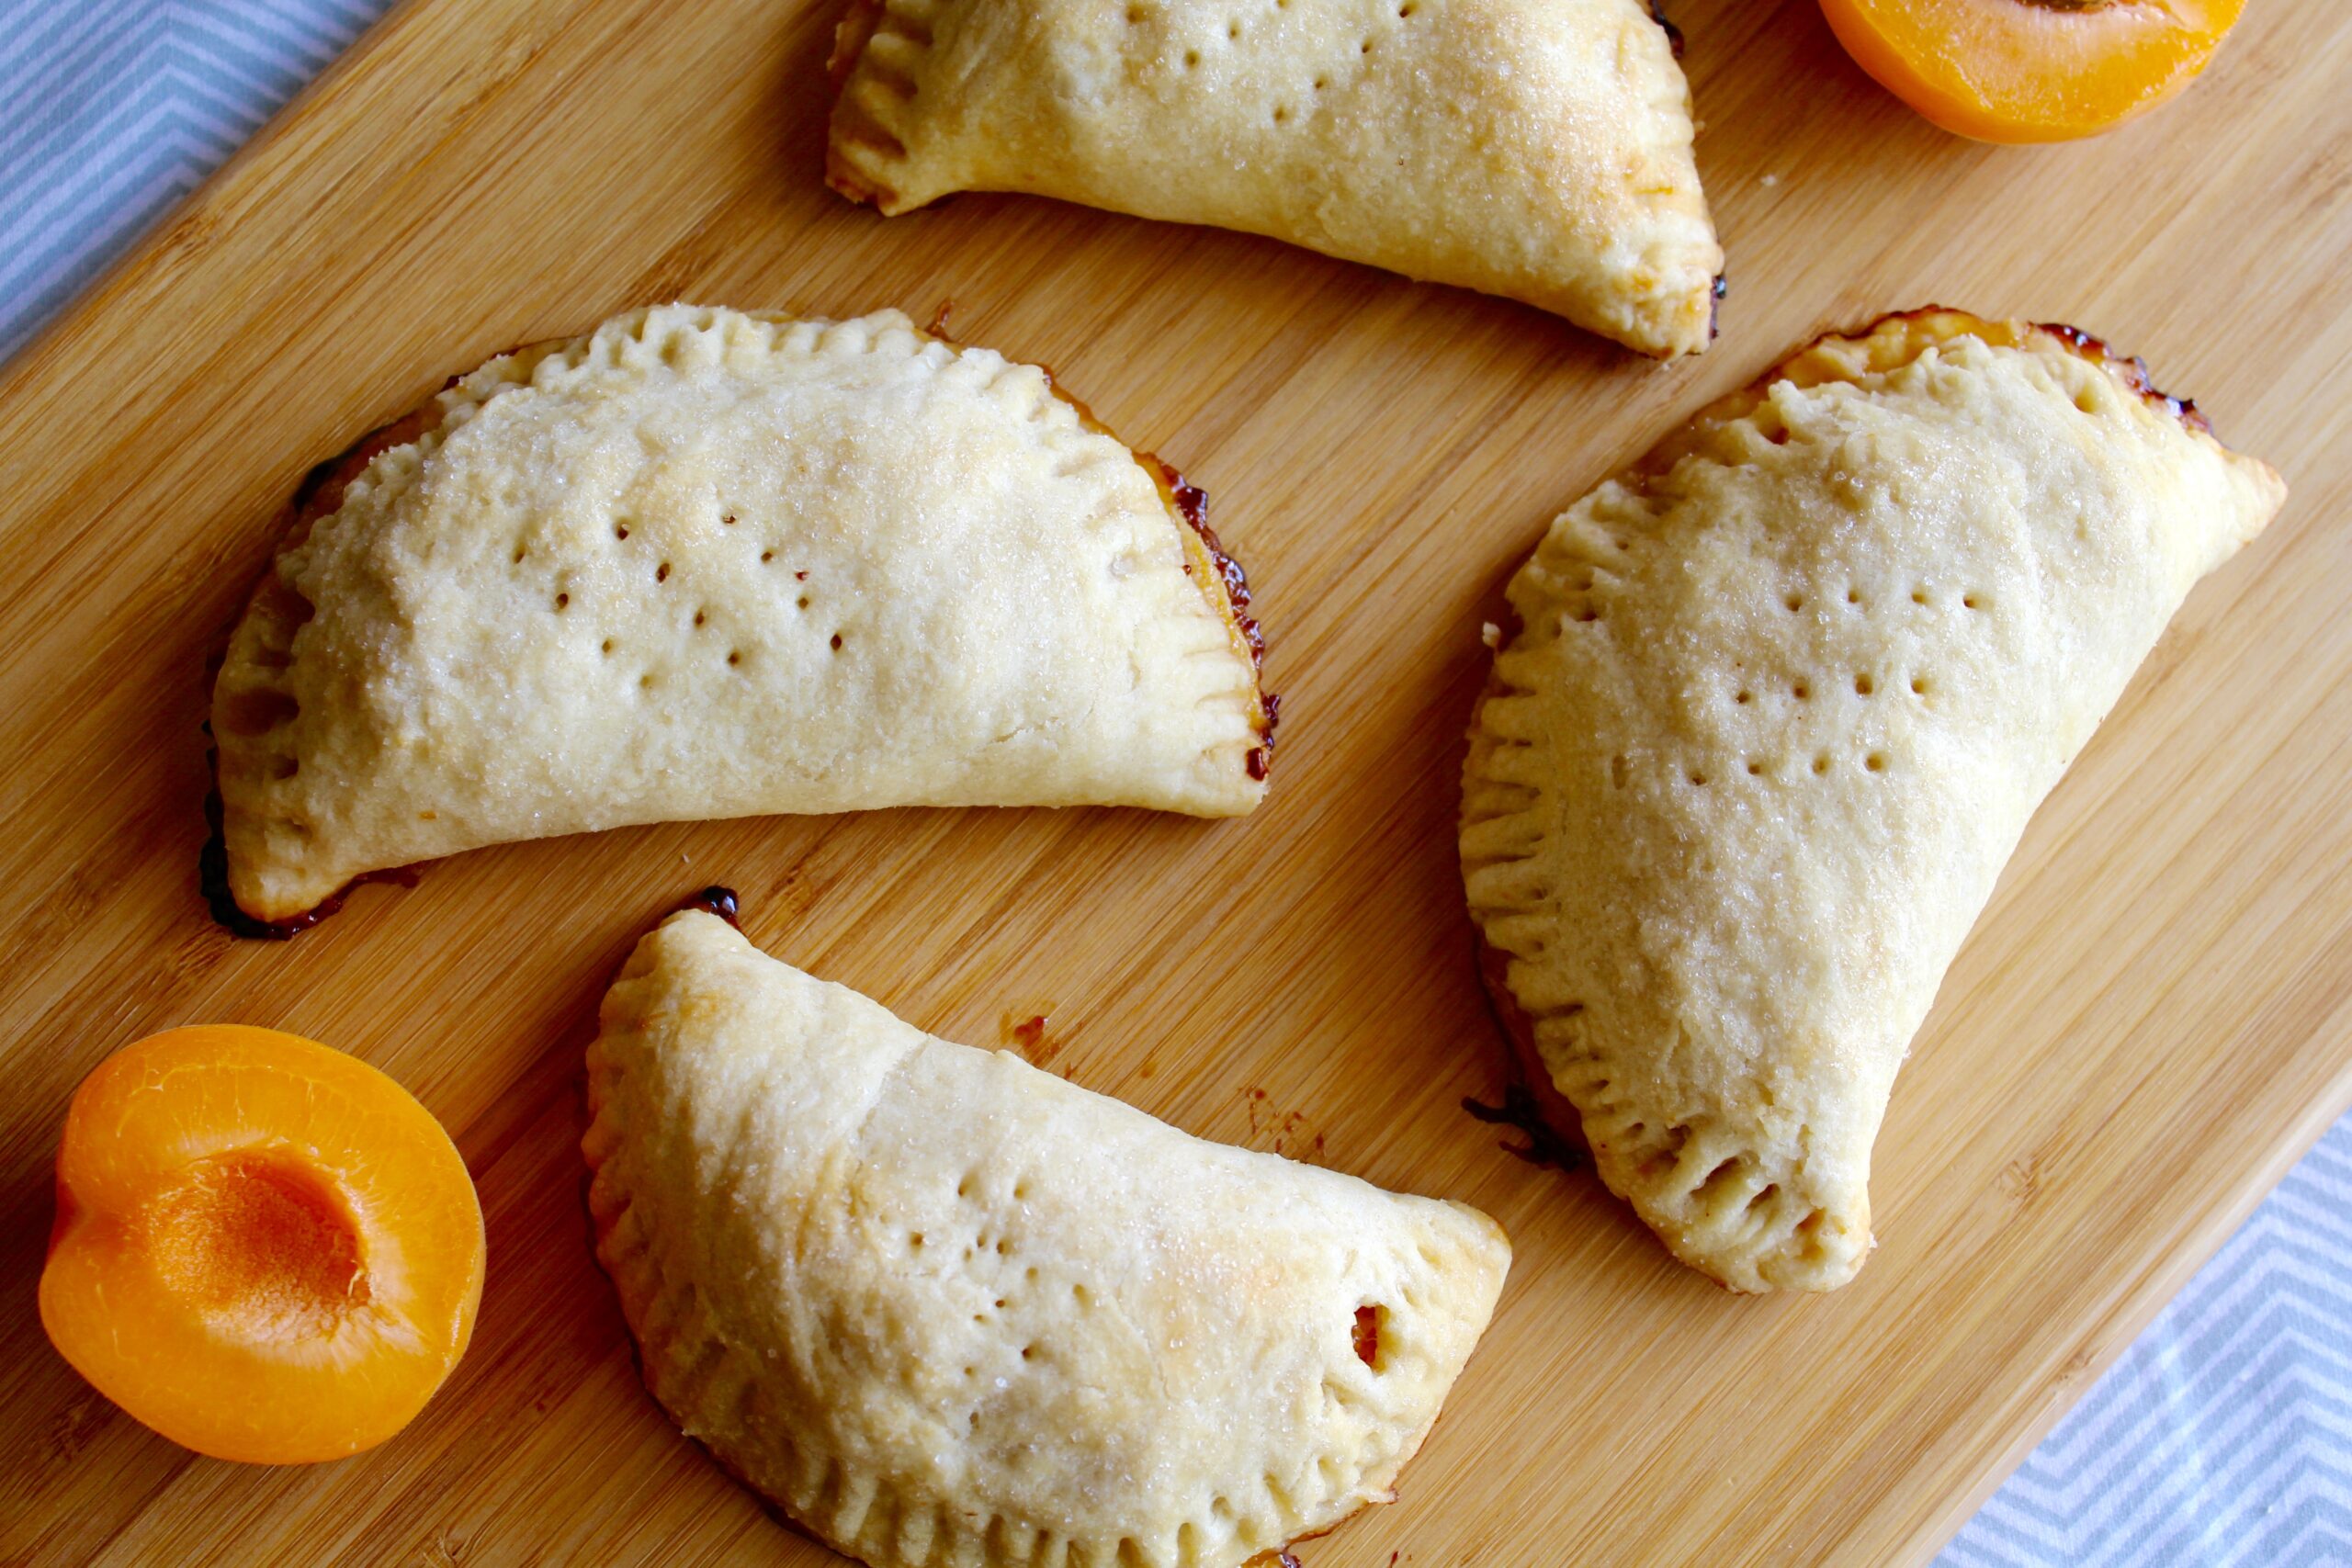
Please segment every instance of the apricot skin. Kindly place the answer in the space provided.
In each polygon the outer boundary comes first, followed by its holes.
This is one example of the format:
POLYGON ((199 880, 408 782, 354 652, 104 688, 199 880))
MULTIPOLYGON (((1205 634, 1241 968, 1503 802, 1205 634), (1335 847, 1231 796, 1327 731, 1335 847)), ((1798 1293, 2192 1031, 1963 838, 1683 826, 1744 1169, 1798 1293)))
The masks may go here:
POLYGON ((345 1457, 389 1438, 421 1410, 463 1354, 474 1323, 484 1270, 481 1209, 462 1160, 439 1123, 397 1083, 353 1057, 293 1035, 243 1026, 195 1026, 155 1035, 115 1053, 81 1084, 68 1111, 57 1167, 57 1213, 39 1292, 42 1325, 61 1354, 112 1401, 164 1437, 211 1457, 255 1462, 310 1462, 345 1457))
POLYGON ((2245 0, 2175 0, 2161 6, 2129 0, 1823 0, 1820 6, 1840 43, 1864 71, 1929 121, 1958 135, 1992 142, 2030 143, 2073 140, 2108 130, 2158 106, 2199 74, 2242 12, 2245 0))

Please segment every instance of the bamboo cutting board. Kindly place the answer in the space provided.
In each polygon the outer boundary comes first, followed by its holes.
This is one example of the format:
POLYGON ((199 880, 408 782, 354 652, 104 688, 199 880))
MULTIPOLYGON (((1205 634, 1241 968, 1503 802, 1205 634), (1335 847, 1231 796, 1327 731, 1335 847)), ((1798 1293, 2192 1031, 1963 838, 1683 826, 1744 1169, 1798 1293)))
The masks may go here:
POLYGON ((2210 76, 2177 105, 2101 141, 2056 150, 1989 150, 1930 130, 1849 67, 1808 1, 1693 0, 1679 12, 1703 130, 1699 160, 1731 257, 1722 341, 1701 360, 1661 369, 1527 310, 1239 237, 994 197, 885 222, 820 187, 827 6, 765 0, 409 0, 0 382, 0 773, 9 828, 0 844, 0 1562, 820 1563, 827 1554, 771 1521, 643 1396, 580 1208, 580 1060, 605 980, 648 923, 706 882, 738 887, 754 942, 953 1039, 1023 1044, 1055 1069, 1201 1133, 1481 1204, 1510 1230, 1518 1261, 1494 1327, 1395 1506, 1301 1548, 1306 1565, 1923 1562, 2352 1097, 2352 13, 2258 4, 2210 76), (2200 591, 2031 829, 1912 1054, 1878 1148, 1878 1255, 1854 1286, 1826 1299, 1735 1299, 1679 1268, 1592 1179, 1514 1160, 1458 1103, 1501 1089, 1506 1063, 1476 981, 1452 842, 1463 734, 1500 582, 1555 512, 1686 413, 1820 330, 1928 300, 2079 323, 2140 353, 2295 487, 2270 533, 2200 591), (277 508, 307 468, 494 351, 671 297, 831 313, 956 302, 957 335, 1049 366, 1119 432, 1185 469, 1258 587, 1286 720, 1269 804, 1250 820, 1215 825, 1128 812, 913 812, 659 828, 487 852, 433 868, 415 890, 374 889, 290 945, 231 940, 198 899, 206 663, 272 547, 277 508), (349 1048, 409 1084, 453 1131, 481 1188, 492 1252, 474 1348, 424 1416, 382 1450, 328 1467, 264 1471, 192 1458, 112 1409, 49 1350, 33 1313, 55 1133, 71 1088, 117 1045, 194 1020, 269 1023, 349 1048))

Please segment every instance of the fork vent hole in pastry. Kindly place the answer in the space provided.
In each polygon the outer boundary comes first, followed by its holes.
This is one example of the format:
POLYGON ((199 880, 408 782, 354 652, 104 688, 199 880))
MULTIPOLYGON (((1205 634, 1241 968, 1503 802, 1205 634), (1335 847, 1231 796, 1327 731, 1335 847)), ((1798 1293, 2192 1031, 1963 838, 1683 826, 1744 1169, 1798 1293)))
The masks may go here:
POLYGON ((1158 1568, 1230 1568, 1394 1495, 1398 1472, 1420 1445, 1491 1313, 1508 1266, 1508 1245, 1489 1221, 1463 1206, 1385 1193, 1339 1173, 1200 1141, 1020 1061, 926 1037, 870 1001, 767 958, 716 919, 677 914, 640 942, 605 998, 588 1064, 591 1124, 583 1138, 599 1259, 614 1281, 650 1393, 728 1468, 834 1546, 879 1568, 1039 1568, 1044 1562, 1158 1568), (987 1256, 1019 1227, 1026 1264, 946 1263, 940 1224, 957 1226, 987 1256), (1035 1276, 1041 1262, 1052 1291, 982 1282, 1035 1276))
POLYGON ((850 0, 836 33, 826 179, 842 196, 896 216, 961 190, 1013 191, 1270 236, 1351 261, 1525 301, 1659 358, 1702 351, 1711 338, 1722 256, 1693 160, 1690 90, 1668 40, 1640 0, 1499 0, 1476 6, 1398 0, 1263 6, 1102 5, 1097 0, 850 0))
POLYGON ((1035 367, 918 332, 896 311, 836 322, 668 305, 616 318, 586 337, 516 349, 455 380, 423 411, 368 437, 302 488, 277 554, 233 634, 214 690, 220 849, 206 852, 225 922, 287 934, 361 876, 513 840, 662 821, 901 807, 1128 805, 1211 817, 1246 814, 1262 796, 1273 717, 1242 572, 1216 548, 1195 491, 1107 434, 1035 367), (753 557, 825 581, 830 628, 814 636, 812 597, 754 564, 753 557), (626 588, 645 558, 693 599, 626 588), (723 625, 741 660, 721 660, 693 639, 723 625))
POLYGON ((2219 445, 2203 418, 2084 333, 1930 309, 1809 344, 1747 389, 1713 404, 1561 515, 1510 586, 1510 622, 1471 729, 1460 840, 1468 901, 1519 1036, 1578 1115, 1598 1171, 1682 1260, 1736 1290, 1835 1289, 1871 1252, 1870 1157, 1904 1054, 2030 817, 2104 716, 2193 584, 2259 533, 2285 496, 2275 472, 2219 445), (1803 811, 1759 812, 1755 791, 1676 789, 1645 761, 1679 754, 1687 773, 1747 766, 1806 779, 1803 811), (1561 625, 1582 568, 1611 536, 1610 637, 1578 637, 1561 625), (1880 676, 1908 685, 1913 703, 1809 703, 1811 678, 1765 674, 1799 669, 1874 698, 1880 676), (1789 704, 1692 703, 1729 675, 1736 690, 1786 691, 1789 704), (1879 615, 1862 604, 1904 595, 1933 615, 1879 615), (1789 614, 1843 593, 1858 615, 1789 614), (1690 1128, 1678 1154, 1666 1128, 1690 1128))

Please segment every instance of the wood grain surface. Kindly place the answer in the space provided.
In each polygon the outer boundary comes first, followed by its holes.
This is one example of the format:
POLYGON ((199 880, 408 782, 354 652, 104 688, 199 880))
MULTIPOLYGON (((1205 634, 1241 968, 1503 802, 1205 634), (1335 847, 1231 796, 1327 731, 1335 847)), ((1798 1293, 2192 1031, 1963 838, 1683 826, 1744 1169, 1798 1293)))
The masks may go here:
POLYGON ((827 6, 768 0, 411 0, 262 134, 0 382, 0 1562, 816 1563, 828 1559, 723 1477, 643 1395, 580 1208, 580 1058, 605 979, 649 921, 706 882, 736 886, 755 942, 945 1036, 994 1046, 1032 1013, 1048 1019, 1034 1056, 1189 1129, 1487 1207, 1514 1235, 1518 1262, 1494 1326, 1394 1506, 1301 1548, 1306 1566, 1923 1562, 2352 1097, 2352 10, 2257 3, 2208 78, 2175 106, 2102 141, 2053 150, 1987 149, 1931 130, 1852 69, 1807 1, 1695 0, 1679 8, 1732 288, 1713 352, 1664 369, 1517 306, 1404 281, 1259 240, 988 196, 886 221, 820 186, 827 6), (2295 488, 2269 534, 2202 588, 2030 830, 1914 1048, 1877 1150, 1875 1260, 1829 1298, 1736 1299, 1678 1267, 1591 1179, 1517 1161, 1458 1102, 1501 1088, 1506 1060, 1476 985, 1452 841, 1463 733, 1500 584, 1554 513, 1688 412, 1818 331, 1925 301, 2078 323, 2136 353, 2295 488), (197 896, 207 671, 303 469, 496 350, 671 297, 833 314, 955 301, 957 334, 1050 367, 1120 433, 1183 468, 1259 589, 1285 724, 1270 801, 1250 820, 1215 825, 1129 812, 918 812, 657 828, 485 852, 433 868, 415 890, 364 889, 340 917, 288 945, 232 940, 197 896), (333 1465, 270 1471, 192 1458, 110 1407, 51 1352, 34 1314, 56 1130, 72 1087, 111 1049, 195 1020, 268 1023, 346 1047, 407 1083, 451 1128, 479 1182, 489 1225, 489 1279, 472 1352, 420 1421, 378 1451, 333 1465))

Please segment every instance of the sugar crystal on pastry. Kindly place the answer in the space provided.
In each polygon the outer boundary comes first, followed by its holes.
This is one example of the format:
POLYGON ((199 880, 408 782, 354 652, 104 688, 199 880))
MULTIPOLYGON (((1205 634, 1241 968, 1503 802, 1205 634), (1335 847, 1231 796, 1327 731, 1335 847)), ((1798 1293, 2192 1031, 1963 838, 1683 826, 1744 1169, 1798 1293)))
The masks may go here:
POLYGON ((1012 1564, 1234 1568, 1391 1496, 1495 1308, 1510 1250, 1494 1222, 1460 1203, 1392 1194, 1338 1172, 1201 1140, 1021 1061, 928 1036, 867 998, 763 954, 718 918, 676 914, 642 940, 608 993, 589 1059, 591 1200, 600 1258, 614 1280, 651 1391, 688 1434, 808 1528, 877 1568, 1012 1568, 1012 1564))
POLYGON ((232 637, 213 698, 229 913, 262 922, 300 920, 359 876, 488 844, 646 822, 912 805, 1134 805, 1215 817, 1249 812, 1262 795, 1272 708, 1259 686, 1246 588, 1160 465, 1108 436, 1035 367, 919 333, 896 311, 835 322, 673 306, 616 317, 587 336, 504 354, 458 381, 313 487, 232 637))
POLYGON ((2030 815, 2091 735, 2192 586, 2263 528, 2285 495, 2275 472, 2219 445, 2197 410, 2154 389, 2142 366, 2073 331, 1928 310, 1816 342, 1750 389, 1718 403, 1557 518, 1509 590, 1515 618, 1472 727, 1459 839, 1470 908, 1537 1055, 1578 1114, 1598 1170, 1684 1261, 1740 1290, 1833 1288, 1852 1277, 1872 1245, 1868 1182, 1872 1146, 1906 1047, 2030 815))
POLYGON ((855 0, 840 28, 828 171, 835 189, 896 215, 959 190, 1018 190, 1152 218, 1251 231, 1407 275, 1517 299, 1659 357, 1702 351, 1712 338, 1722 257, 1696 172, 1689 95, 1669 35, 1640 0, 1284 0, 1280 6, 1196 0, 855 0))

